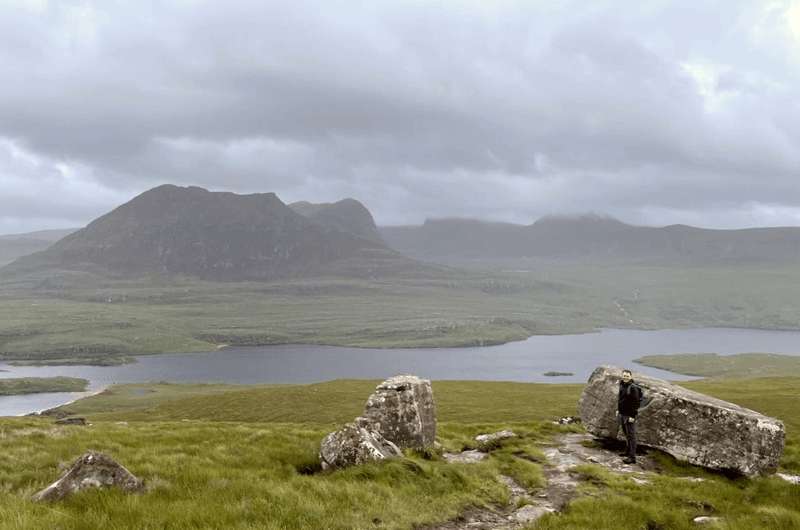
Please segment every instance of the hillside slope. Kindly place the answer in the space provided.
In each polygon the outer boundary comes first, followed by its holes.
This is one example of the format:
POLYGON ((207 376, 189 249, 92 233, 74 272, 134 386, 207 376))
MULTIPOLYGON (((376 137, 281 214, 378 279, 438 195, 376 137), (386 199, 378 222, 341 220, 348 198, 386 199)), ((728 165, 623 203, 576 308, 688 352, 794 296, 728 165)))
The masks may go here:
POLYGON ((800 227, 759 228, 735 230, 713 230, 680 225, 662 227, 634 226, 606 216, 588 215, 577 217, 545 217, 530 225, 485 222, 471 219, 430 220, 419 226, 381 227, 380 233, 389 246, 409 256, 426 259, 456 258, 467 259, 538 258, 547 259, 601 260, 610 261, 691 265, 715 264, 792 263, 800 261, 800 227))
POLYGON ((360 202, 350 197, 334 203, 313 203, 302 201, 288 204, 294 211, 326 227, 336 229, 375 242, 382 243, 382 239, 370 211, 360 202))
POLYGON ((126 277, 139 277, 147 275, 184 275, 210 280, 236 281, 247 280, 266 280, 313 275, 338 274, 366 276, 414 268, 415 264, 384 245, 311 220, 289 208, 273 193, 245 195, 208 191, 201 188, 164 185, 145 192, 41 252, 21 258, 5 268, 4 272, 76 270, 126 277))
POLYGON ((61 230, 45 230, 27 233, 3 235, 0 236, 0 266, 7 264, 20 257, 44 250, 50 246, 55 242, 72 233, 78 229, 63 229, 61 230))
MULTIPOLYGON (((115 386, 104 393, 64 407, 91 420, 92 427, 58 426, 48 417, 2 418, 0 445, 10 464, 0 472, 5 487, 0 491, 0 528, 77 530, 115 528, 259 528, 394 529, 431 528, 486 507, 496 511, 509 502, 509 491, 497 478, 502 473, 534 496, 547 494, 547 453, 562 434, 580 432, 580 426, 553 426, 552 419, 573 414, 582 385, 526 384, 456 381, 433 381, 439 421, 437 436, 445 451, 456 452, 475 445, 475 435, 510 428, 519 436, 496 446, 486 459, 474 464, 450 464, 437 453, 406 452, 405 458, 330 472, 319 472, 319 442, 328 433, 360 412, 376 381, 339 381, 316 384, 245 387, 161 384, 115 386), (146 493, 128 496, 116 491, 88 491, 58 505, 44 506, 29 501, 31 495, 60 476, 60 467, 90 448, 108 453, 149 485, 146 493)), ((612 473, 597 463, 570 464, 571 479, 578 484, 578 494, 561 513, 546 514, 535 526, 543 529, 697 528, 693 518, 709 514, 722 518, 725 528, 798 528, 797 487, 776 477, 732 478, 677 462, 653 450, 647 456, 657 467, 655 473, 612 473)), ((800 472, 796 378, 762 379, 691 383, 690 388, 781 418, 787 426, 787 447, 780 465, 787 474, 800 472)), ((496 527, 509 527, 505 518, 496 527)))

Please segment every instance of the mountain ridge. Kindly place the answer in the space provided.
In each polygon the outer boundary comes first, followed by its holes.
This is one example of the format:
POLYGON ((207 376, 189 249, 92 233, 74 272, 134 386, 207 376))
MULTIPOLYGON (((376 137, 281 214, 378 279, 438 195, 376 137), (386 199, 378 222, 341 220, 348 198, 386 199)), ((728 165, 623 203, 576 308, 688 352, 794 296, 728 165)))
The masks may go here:
POLYGON ((28 270, 77 270, 131 277, 153 274, 194 276, 202 279, 227 281, 266 280, 324 274, 374 275, 386 270, 413 267, 413 262, 379 242, 368 240, 307 218, 285 204, 273 193, 240 195, 229 192, 213 192, 195 186, 183 187, 167 184, 148 190, 91 222, 84 228, 63 238, 45 250, 18 259, 3 269, 6 274, 28 270))
POLYGON ((546 216, 529 225, 485 221, 467 218, 428 219, 421 225, 379 227, 380 233, 389 246, 408 256, 428 260, 451 259, 483 260, 517 258, 584 260, 598 259, 629 262, 686 264, 719 263, 800 262, 800 227, 759 227, 739 229, 708 229, 679 224, 658 227, 629 224, 609 216, 590 214, 581 216, 546 216))
POLYGON ((325 226, 332 227, 371 241, 383 244, 383 241, 370 211, 358 200, 351 198, 346 198, 333 203, 313 203, 306 201, 299 201, 287 205, 296 212, 325 226))

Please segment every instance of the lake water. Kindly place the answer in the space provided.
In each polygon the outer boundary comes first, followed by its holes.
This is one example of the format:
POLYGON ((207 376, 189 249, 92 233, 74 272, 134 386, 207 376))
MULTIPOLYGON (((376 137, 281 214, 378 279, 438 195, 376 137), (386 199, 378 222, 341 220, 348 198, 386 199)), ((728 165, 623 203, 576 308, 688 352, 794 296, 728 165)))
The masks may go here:
POLYGON ((0 363, 0 378, 64 376, 81 377, 91 381, 88 393, 53 393, 0 397, 0 415, 18 415, 53 407, 97 391, 111 384, 156 381, 187 382, 218 382, 240 384, 275 383, 309 383, 341 378, 359 378, 382 379, 400 373, 412 373, 429 379, 470 380, 489 380, 556 383, 585 382, 593 369, 602 364, 633 367, 637 371, 673 380, 685 380, 693 378, 632 364, 633 359, 650 354, 683 353, 712 353, 727 354, 754 352, 797 354, 800 350, 800 332, 767 331, 719 328, 646 331, 608 329, 595 333, 573 335, 535 336, 523 341, 481 348, 393 349, 369 349, 306 345, 230 348, 212 352, 140 356, 137 363, 110 367, 77 366, 16 367, 0 363), (573 372, 573 377, 549 377, 542 375, 548 371, 573 372))

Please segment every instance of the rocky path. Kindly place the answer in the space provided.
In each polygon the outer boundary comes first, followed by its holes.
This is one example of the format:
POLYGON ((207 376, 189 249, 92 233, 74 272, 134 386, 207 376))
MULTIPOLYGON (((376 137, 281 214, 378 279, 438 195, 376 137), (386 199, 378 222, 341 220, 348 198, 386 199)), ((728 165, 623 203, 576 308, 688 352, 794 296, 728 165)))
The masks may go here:
POLYGON ((629 322, 631 324, 639 324, 632 317, 624 306, 620 302, 620 301, 615 298, 613 302, 616 307, 629 322))
MULTIPOLYGON (((599 465, 615 473, 625 474, 639 486, 649 485, 649 478, 656 466, 646 456, 638 457, 638 464, 628 465, 623 462, 623 457, 605 449, 594 446, 591 434, 571 433, 557 437, 553 443, 544 447, 545 463, 535 456, 522 453, 514 454, 519 457, 543 463, 546 485, 537 491, 529 491, 510 477, 501 475, 496 478, 509 489, 509 502, 506 506, 495 509, 481 508, 470 509, 457 518, 437 526, 425 527, 425 530, 513 530, 530 525, 545 514, 560 511, 577 493, 579 480, 573 469, 582 464, 592 464, 599 465)), ((444 454, 447 461, 457 463, 474 463, 485 459, 489 454, 471 449, 462 453, 444 454)))

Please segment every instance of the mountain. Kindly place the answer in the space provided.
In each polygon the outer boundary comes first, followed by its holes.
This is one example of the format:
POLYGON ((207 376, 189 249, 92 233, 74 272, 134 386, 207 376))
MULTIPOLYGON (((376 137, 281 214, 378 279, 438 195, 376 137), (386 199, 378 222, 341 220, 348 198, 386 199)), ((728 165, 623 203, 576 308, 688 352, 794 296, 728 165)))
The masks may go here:
POLYGON ((655 227, 630 225, 608 216, 586 215, 573 217, 561 216, 545 217, 530 225, 495 223, 466 219, 427 220, 422 226, 381 227, 379 232, 389 246, 408 256, 431 260, 485 260, 517 258, 534 258, 564 260, 595 260, 674 264, 800 262, 800 227, 781 227, 728 230, 705 229, 682 225, 655 227))
POLYGON ((391 247, 407 255, 412 255, 426 259, 447 258, 477 258, 520 255, 521 249, 526 236, 526 227, 507 223, 488 222, 471 219, 441 219, 437 220, 426 220, 422 226, 405 226, 383 227, 379 229, 384 241, 391 247))
POLYGON ((288 204, 294 211, 326 227, 332 228, 347 232, 370 241, 382 243, 382 239, 370 211, 360 202, 350 197, 334 203, 313 203, 302 201, 288 204))
POLYGON ((73 229, 47 230, 18 234, 0 235, 0 266, 9 263, 17 258, 43 250, 47 248, 55 242, 79 229, 75 228, 73 229))
POLYGON ((371 276, 413 269, 417 264, 383 245, 307 218, 286 205, 273 193, 242 195, 224 192, 211 192, 201 188, 164 185, 145 192, 41 252, 17 260, 3 269, 4 273, 50 270, 85 271, 124 277, 138 277, 152 274, 185 275, 210 280, 260 280, 330 274, 371 276))

